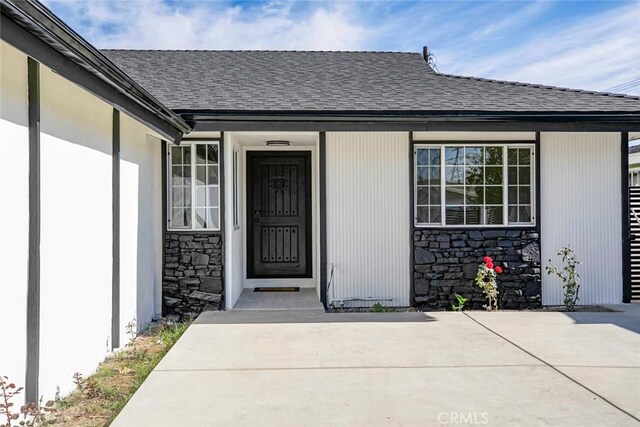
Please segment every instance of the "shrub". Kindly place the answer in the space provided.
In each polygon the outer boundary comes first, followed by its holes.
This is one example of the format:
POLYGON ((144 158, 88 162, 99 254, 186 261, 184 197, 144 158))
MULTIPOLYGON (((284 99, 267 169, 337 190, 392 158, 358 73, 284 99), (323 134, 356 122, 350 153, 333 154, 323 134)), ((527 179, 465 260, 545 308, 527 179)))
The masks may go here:
POLYGON ((567 246, 560 249, 556 254, 561 258, 563 265, 562 270, 553 265, 551 259, 549 259, 549 266, 546 267, 546 271, 548 275, 554 274, 562 280, 563 284, 564 307, 571 312, 575 311, 575 306, 579 300, 580 280, 580 276, 577 270, 578 265, 581 264, 577 257, 571 248, 567 246))
POLYGON ((488 303, 485 307, 489 311, 494 310, 498 310, 498 300, 497 275, 503 272, 501 266, 494 265, 492 257, 485 256, 482 264, 479 265, 477 274, 474 282, 482 289, 487 299, 488 303))

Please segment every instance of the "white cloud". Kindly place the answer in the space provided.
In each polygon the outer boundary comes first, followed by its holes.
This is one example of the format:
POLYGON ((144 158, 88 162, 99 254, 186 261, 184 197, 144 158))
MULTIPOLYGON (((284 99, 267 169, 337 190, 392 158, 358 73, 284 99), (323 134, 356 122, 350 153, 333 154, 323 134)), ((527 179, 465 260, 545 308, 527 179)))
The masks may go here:
POLYGON ((311 6, 305 13, 294 14, 292 2, 272 2, 255 4, 244 7, 215 2, 188 2, 189 8, 175 7, 156 0, 106 2, 102 1, 79 2, 75 1, 54 1, 48 2, 64 19, 80 25, 78 29, 84 37, 100 48, 191 49, 271 49, 348 50, 361 49, 367 33, 366 29, 356 21, 352 4, 325 3, 311 6))
POLYGON ((445 56, 447 63, 440 63, 440 70, 451 73, 519 81, 540 83, 575 88, 602 90, 629 81, 640 76, 640 32, 637 27, 640 22, 640 2, 616 8, 553 31, 538 34, 526 43, 497 52, 491 52, 484 55, 474 52, 465 57, 465 51, 445 56))

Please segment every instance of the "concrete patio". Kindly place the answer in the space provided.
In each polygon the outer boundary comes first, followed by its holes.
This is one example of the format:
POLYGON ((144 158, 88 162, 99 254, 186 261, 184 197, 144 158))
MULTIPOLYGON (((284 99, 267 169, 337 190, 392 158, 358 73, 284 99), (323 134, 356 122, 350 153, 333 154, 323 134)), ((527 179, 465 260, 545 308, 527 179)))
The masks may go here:
POLYGON ((200 316, 146 380, 112 425, 116 426, 311 425, 439 425, 443 424, 612 426, 637 425, 640 419, 640 305, 616 306, 625 312, 582 313, 514 312, 327 314, 314 310, 209 312, 200 316))

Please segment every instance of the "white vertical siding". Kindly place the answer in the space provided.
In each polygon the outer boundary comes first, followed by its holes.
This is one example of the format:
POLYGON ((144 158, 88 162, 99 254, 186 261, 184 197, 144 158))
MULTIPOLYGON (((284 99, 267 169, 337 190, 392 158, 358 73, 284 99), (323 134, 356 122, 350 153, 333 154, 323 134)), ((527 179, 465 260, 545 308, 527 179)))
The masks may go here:
MULTIPOLYGON (((28 187, 29 161, 27 81, 27 56, 0 40, 0 42, 0 247, 0 374, 8 377, 19 386, 24 386, 26 353, 26 324, 28 261, 29 208, 29 191, 28 187)), ((16 401, 16 405, 20 407, 20 402, 16 401)))
MULTIPOLYGON (((382 304, 394 306, 406 306, 410 304, 410 251, 409 134, 401 132, 351 132, 337 133, 331 132, 326 134, 326 168, 327 262, 335 264, 334 276, 328 300, 355 297, 391 297, 394 301, 382 304)), ((346 306, 368 306, 374 303, 353 303, 346 306)))
MULTIPOLYGON (((622 298, 621 185, 620 133, 542 133, 540 150, 541 160, 541 255, 543 267, 548 265, 549 257, 559 264, 556 253, 559 248, 568 245, 573 248, 582 263, 580 270, 582 281, 579 304, 620 303, 622 298)), ((542 272, 542 287, 543 304, 562 304, 561 281, 542 272)))

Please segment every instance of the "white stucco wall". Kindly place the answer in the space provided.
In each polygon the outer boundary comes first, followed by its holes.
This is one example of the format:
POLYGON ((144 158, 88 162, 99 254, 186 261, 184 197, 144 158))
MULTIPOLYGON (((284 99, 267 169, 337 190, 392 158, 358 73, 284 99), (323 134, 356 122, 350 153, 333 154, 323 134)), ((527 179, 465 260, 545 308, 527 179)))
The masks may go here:
POLYGON ((63 394, 72 389, 72 375, 76 372, 86 373, 92 371, 110 349, 112 260, 112 174, 111 131, 112 109, 105 103, 43 66, 41 70, 41 293, 40 358, 40 393, 51 397, 58 386, 63 394))
POLYGON ((142 327, 151 321, 154 315, 161 314, 162 252, 162 191, 161 140, 149 135, 146 127, 124 114, 121 114, 120 167, 120 287, 121 291, 120 320, 120 346, 126 345, 128 339, 126 325, 135 319, 137 326, 142 327))
MULTIPOLYGON (((621 133, 542 133, 540 152, 541 172, 541 254, 543 267, 547 265, 550 257, 556 264, 560 262, 555 255, 559 248, 570 245, 582 263, 579 269, 582 280, 580 295, 580 304, 610 303, 620 303, 622 298, 621 183, 621 133)), ((543 304, 562 304, 561 282, 557 279, 546 275, 543 270, 542 279, 543 304)))
POLYGON ((240 145, 234 142, 231 132, 224 135, 225 193, 225 256, 226 261, 224 278, 225 286, 225 309, 230 310, 236 303, 243 289, 243 237, 244 225, 241 220, 244 195, 242 191, 244 170, 243 159, 240 145), (240 224, 234 228, 233 219, 234 206, 233 169, 233 151, 238 152, 238 165, 239 169, 238 178, 238 215, 240 224))
POLYGON ((27 57, 20 52, 4 42, 0 40, 0 201, 0 300, 0 374, 8 377, 18 385, 23 386, 25 378, 26 346, 26 312, 28 257, 29 205, 29 165, 27 75, 27 57))
MULTIPOLYGON (((392 302, 381 302, 391 306, 406 306, 410 304, 410 256, 409 133, 402 132, 326 132, 326 176, 327 264, 335 263, 334 278, 328 298, 373 297, 393 298, 392 302)), ((371 306, 374 302, 349 302, 344 306, 371 306)))

